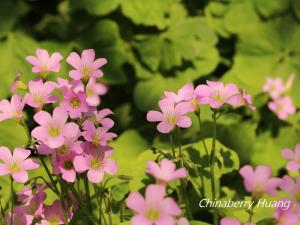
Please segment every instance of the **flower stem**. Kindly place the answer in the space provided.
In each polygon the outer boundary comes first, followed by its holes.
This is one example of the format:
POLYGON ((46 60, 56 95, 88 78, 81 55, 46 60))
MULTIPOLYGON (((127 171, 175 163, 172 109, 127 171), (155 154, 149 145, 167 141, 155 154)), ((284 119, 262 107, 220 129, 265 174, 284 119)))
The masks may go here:
POLYGON ((14 190, 13 179, 14 178, 10 177, 10 182, 11 186, 10 184, 11 194, 11 212, 10 225, 13 225, 13 221, 14 217, 13 213, 14 211, 14 190))
POLYGON ((174 161, 176 158, 175 149, 174 145, 173 136, 171 132, 169 135, 169 138, 172 150, 173 157, 174 161))
MULTIPOLYGON (((213 122, 213 138, 212 143, 211 160, 210 170, 211 172, 211 180, 212 196, 212 200, 215 200, 217 196, 216 195, 215 177, 215 170, 214 172, 215 167, 215 163, 216 147, 216 133, 217 117, 217 113, 218 112, 214 111, 212 116, 213 122)), ((218 214, 216 209, 214 209, 213 214, 213 223, 214 225, 218 225, 218 214)))
POLYGON ((86 175, 83 179, 84 181, 84 185, 86 193, 87 201, 89 210, 92 210, 91 203, 91 199, 89 185, 88 180, 86 175))
MULTIPOLYGON (((189 203, 188 198, 186 187, 186 186, 183 180, 180 180, 182 193, 182 197, 184 200, 186 207, 186 214, 188 218, 188 219, 192 219, 192 215, 191 210, 189 203)), ((181 137, 181 131, 179 127, 178 129, 178 140, 179 154, 181 167, 184 167, 184 162, 182 154, 181 137)))
POLYGON ((248 211, 249 217, 249 222, 251 223, 253 219, 254 212, 254 208, 255 208, 258 202, 258 198, 257 200, 253 195, 251 198, 251 202, 255 201, 254 202, 254 204, 250 207, 252 208, 248 211))
POLYGON ((86 207, 85 207, 83 202, 80 197, 79 193, 78 193, 73 185, 74 184, 70 185, 71 190, 77 200, 82 207, 80 208, 90 221, 92 224, 96 224, 94 217, 94 216, 90 211, 86 210, 86 207))
POLYGON ((42 156, 39 155, 39 158, 49 178, 54 189, 56 194, 57 194, 59 197, 60 193, 56 185, 56 183, 53 178, 49 169, 47 166, 46 162, 45 161, 42 156))

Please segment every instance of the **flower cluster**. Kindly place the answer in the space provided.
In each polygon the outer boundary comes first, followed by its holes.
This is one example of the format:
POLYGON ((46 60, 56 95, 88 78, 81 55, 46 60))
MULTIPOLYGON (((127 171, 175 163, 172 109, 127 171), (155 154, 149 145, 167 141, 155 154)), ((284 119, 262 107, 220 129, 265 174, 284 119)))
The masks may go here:
POLYGON ((151 122, 160 122, 157 126, 158 131, 162 133, 168 133, 176 127, 187 128, 192 125, 192 120, 186 115, 190 112, 197 112, 200 105, 209 105, 213 109, 218 109, 227 104, 235 108, 246 106, 253 110, 256 108, 252 104, 252 97, 243 90, 238 88, 235 84, 231 84, 225 85, 224 83, 215 81, 207 81, 207 84, 201 84, 194 88, 193 84, 189 83, 183 86, 177 93, 171 92, 165 92, 163 97, 158 103, 161 111, 150 110, 147 115, 147 120, 151 122))
MULTIPOLYGON (((297 225, 300 221, 300 174, 294 178, 288 175, 286 175, 281 178, 275 178, 271 177, 271 167, 263 165, 257 166, 254 170, 251 166, 247 165, 240 169, 240 174, 244 180, 244 184, 247 191, 252 193, 252 198, 257 201, 265 194, 272 196, 277 196, 278 194, 277 189, 280 189, 286 197, 282 200, 292 203, 286 208, 279 206, 276 208, 273 215, 276 222, 275 224, 282 225, 297 225)), ((299 154, 300 146, 298 143, 296 146, 296 153, 289 149, 285 149, 282 151, 282 155, 287 158, 291 160, 287 165, 287 169, 291 171, 298 171, 300 167, 296 161, 299 156, 297 155, 297 150, 299 154)), ((233 218, 223 218, 221 221, 221 225, 231 225, 235 224, 239 225, 240 223, 237 219, 233 218)), ((254 225, 254 223, 250 222, 246 225, 254 225)))
POLYGON ((282 120, 286 120, 289 116, 295 114, 296 110, 295 106, 293 104, 291 97, 287 95, 287 93, 292 86, 295 78, 295 74, 292 74, 289 78, 286 84, 284 84, 283 80, 279 77, 275 78, 267 77, 265 83, 263 87, 263 91, 269 95, 272 100, 272 101, 268 103, 268 107, 272 112, 276 114, 278 118, 282 120))
POLYGON ((182 168, 176 170, 176 165, 170 160, 165 158, 160 161, 160 165, 150 160, 147 165, 147 173, 153 175, 158 183, 156 184, 151 184, 146 187, 145 198, 138 192, 132 192, 128 197, 126 201, 127 207, 134 211, 135 215, 132 217, 131 221, 133 225, 139 225, 143 224, 154 225, 187 225, 189 224, 186 218, 181 217, 181 210, 173 198, 169 197, 166 197, 166 191, 167 185, 171 182, 181 178, 185 178, 187 175, 186 170, 182 168))
POLYGON ((63 58, 61 54, 56 52, 51 55, 46 50, 36 49, 36 56, 27 56, 26 60, 32 65, 32 72, 37 74, 37 77, 29 82, 24 95, 18 94, 20 76, 16 78, 12 86, 13 94, 10 101, 6 100, 0 100, 0 121, 14 119, 27 129, 30 138, 27 149, 16 148, 12 154, 6 147, 0 147, 0 176, 9 174, 13 181, 20 183, 28 182, 28 171, 40 167, 36 160, 28 159, 32 152, 38 155, 49 176, 51 182, 45 187, 38 186, 36 190, 30 188, 23 191, 20 195, 22 205, 15 207, 13 216, 8 214, 7 218, 14 220, 14 224, 31 224, 32 220, 39 221, 35 224, 65 224, 72 216, 72 211, 76 202, 68 190, 67 195, 75 202, 72 206, 59 199, 49 206, 43 204, 45 198, 44 188, 51 188, 58 196, 65 186, 74 183, 79 179, 86 179, 92 183, 100 183, 104 178, 104 174, 114 175, 117 171, 117 163, 109 157, 114 150, 107 144, 118 135, 109 131, 114 126, 114 122, 106 117, 114 112, 107 108, 98 110, 101 101, 100 96, 106 94, 108 87, 96 80, 104 75, 100 68, 108 61, 103 58, 95 59, 95 53, 93 49, 84 50, 80 55, 75 52, 71 53, 66 60, 74 69, 69 72, 70 80, 58 77, 56 81, 47 81, 48 74, 52 72, 59 72, 61 67, 60 63, 63 58), (24 107, 32 107, 35 113, 33 119, 36 125, 31 131, 26 126, 24 107), (53 175, 47 165, 48 156, 49 157, 53 175), (60 191, 57 183, 61 184, 60 191), (64 215, 63 211, 67 211, 67 215, 64 215))

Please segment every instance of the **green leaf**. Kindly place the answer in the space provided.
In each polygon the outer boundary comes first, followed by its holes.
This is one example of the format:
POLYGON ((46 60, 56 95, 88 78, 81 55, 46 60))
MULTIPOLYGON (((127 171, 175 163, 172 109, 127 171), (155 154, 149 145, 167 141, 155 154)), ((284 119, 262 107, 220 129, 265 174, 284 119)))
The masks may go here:
POLYGON ((289 10, 290 5, 290 1, 288 0, 276 0, 268 1, 254 0, 254 3, 260 14, 265 17, 270 17, 276 15, 281 14, 289 10))
POLYGON ((25 147, 29 141, 25 130, 20 124, 13 120, 6 120, 1 122, 0 123, 0 130, 1 134, 0 139, 0 146, 5 146, 11 149, 13 149, 16 147, 25 147))
POLYGON ((144 182, 149 178, 145 172, 147 167, 146 165, 148 161, 153 161, 158 157, 150 150, 146 150, 138 156, 134 162, 136 164, 132 167, 131 168, 131 175, 133 176, 133 180, 130 180, 129 184, 131 192, 138 191, 142 188, 148 184, 144 182))
POLYGON ((17 72, 21 70, 22 74, 21 80, 27 80, 32 79, 36 76, 31 73, 31 65, 26 62, 24 58, 28 55, 31 55, 33 51, 36 47, 37 43, 29 37, 22 33, 10 33, 5 41, 0 42, 0 50, 1 54, 0 57, 0 61, 5 62, 0 68, 0 77, 4 78, 6 79, 0 79, 0 98, 4 98, 8 97, 9 93, 9 88, 13 81, 17 72))
POLYGON ((241 162, 246 163, 248 162, 251 157, 253 151, 253 147, 255 144, 257 140, 256 133, 257 124, 252 123, 248 122, 244 122, 242 123, 236 123, 227 125, 219 126, 218 125, 217 135, 218 139, 226 146, 232 149, 236 150, 240 158, 241 162))
MULTIPOLYGON (((211 185, 210 166, 210 162, 212 146, 212 139, 210 138, 188 145, 182 147, 186 152, 191 163, 189 163, 191 178, 195 182, 192 182, 194 189, 204 191, 204 197, 212 199, 211 185)), ((220 142, 216 141, 216 148, 215 181, 216 185, 219 190, 220 180, 222 175, 230 173, 235 170, 239 170, 239 160, 238 155, 234 151, 227 148, 223 145, 220 142)))
POLYGON ((171 5, 177 1, 171 0, 166 0, 162 1, 160 0, 154 0, 150 1, 146 0, 131 0, 129 1, 121 1, 121 8, 124 15, 132 20, 135 24, 149 26, 155 26, 161 29, 165 28, 166 24, 166 16, 165 18, 166 13, 171 5))
POLYGON ((224 17, 224 21, 223 22, 227 30, 232 33, 240 33, 238 34, 245 32, 255 32, 261 21, 259 16, 255 10, 253 4, 252 0, 239 0, 235 1, 232 1, 224 17))
POLYGON ((256 32, 249 30, 239 34, 239 41, 237 47, 237 52, 234 58, 234 64, 231 70, 225 74, 223 81, 228 82, 233 82, 242 87, 252 94, 256 95, 262 92, 262 88, 265 81, 265 76, 280 76, 287 81, 287 77, 292 73, 296 73, 296 79, 291 92, 291 95, 296 106, 300 106, 300 102, 298 97, 300 94, 300 89, 296 86, 300 84, 300 68, 298 63, 300 59, 300 48, 297 44, 300 37, 300 28, 297 22, 292 17, 281 17, 256 26, 256 32))
POLYGON ((260 225, 276 225, 276 219, 272 218, 268 219, 264 219, 260 221, 257 223, 255 224, 260 225))
POLYGON ((292 1, 292 8, 294 13, 298 20, 300 20, 300 2, 298 1, 292 1))
POLYGON ((18 1, 14 0, 4 0, 0 1, 0 13, 1 17, 0 24, 0 38, 6 35, 13 27, 17 21, 17 20, 20 15, 20 7, 19 9, 20 4, 18 1))
POLYGON ((192 220, 194 221, 190 221, 190 225, 210 225, 210 224, 205 222, 199 221, 198 221, 192 220))
POLYGON ((230 5, 225 2, 218 2, 212 1, 208 3, 205 9, 205 18, 209 25, 221 36, 226 38, 230 37, 230 33, 226 28, 225 24, 224 23, 224 17, 227 12, 230 5))
POLYGON ((148 68, 152 70, 152 71, 156 71, 158 68, 160 63, 161 57, 161 49, 163 44, 163 40, 159 36, 151 35, 147 35, 149 36, 139 37, 139 38, 134 44, 133 42, 133 47, 137 49, 138 50, 140 54, 141 60, 144 64, 148 66, 148 68))
POLYGON ((271 166, 275 175, 278 170, 284 167, 286 163, 286 159, 281 156, 281 151, 285 148, 289 148, 293 149, 298 142, 299 132, 291 127, 286 127, 281 129, 277 137, 273 137, 269 132, 262 133, 255 142, 253 147, 253 151, 251 156, 251 160, 254 164, 259 165, 263 164, 271 166), (272 157, 270 157, 270 152, 272 152, 272 157))
POLYGON ((132 172, 132 168, 136 165, 136 160, 140 154, 148 148, 148 143, 141 136, 137 131, 133 130, 127 130, 119 136, 119 138, 111 144, 111 146, 116 149, 112 155, 112 157, 117 161, 118 167, 118 174, 123 175, 127 175, 131 176, 132 172))
POLYGON ((120 201, 124 199, 129 191, 129 186, 127 182, 126 182, 119 184, 112 187, 111 191, 112 195, 112 198, 116 201, 120 201))
POLYGON ((175 91, 187 82, 190 81, 188 77, 176 78, 165 78, 159 75, 157 75, 145 81, 142 81, 137 84, 134 91, 134 100, 137 107, 142 111, 146 111, 150 109, 157 108, 158 102, 158 101, 162 95, 163 96, 164 91, 175 91))
POLYGON ((126 221, 119 224, 120 225, 131 225, 131 222, 130 221, 126 221))
POLYGON ((77 9, 84 9, 89 13, 93 15, 100 16, 102 16, 110 13, 116 9, 119 5, 120 4, 120 0, 76 0, 72 0, 70 4, 71 4, 72 8, 77 9))

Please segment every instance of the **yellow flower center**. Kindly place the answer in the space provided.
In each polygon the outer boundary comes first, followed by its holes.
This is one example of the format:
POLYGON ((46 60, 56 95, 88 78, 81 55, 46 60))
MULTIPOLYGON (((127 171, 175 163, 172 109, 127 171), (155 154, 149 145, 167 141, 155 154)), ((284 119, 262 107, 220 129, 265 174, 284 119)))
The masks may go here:
POLYGON ((38 73, 44 77, 49 74, 49 69, 47 65, 44 65, 40 67, 40 72, 38 73))
POLYGON ((217 92, 213 97, 213 99, 217 100, 216 101, 221 103, 224 102, 224 99, 220 93, 221 92, 217 92))
POLYGON ((84 68, 83 67, 81 71, 84 76, 84 77, 88 77, 90 75, 91 71, 89 68, 85 67, 84 68))
POLYGON ((157 210, 153 209, 149 209, 146 214, 146 216, 149 220, 154 221, 158 220, 160 217, 160 212, 157 210))
POLYGON ((55 217, 51 218, 48 219, 49 225, 59 225, 60 223, 59 219, 55 217))
POLYGON ((102 161, 98 158, 94 159, 93 158, 90 162, 90 167, 93 169, 98 169, 103 165, 102 161))
POLYGON ((90 88, 86 88, 86 92, 87 96, 93 96, 94 95, 94 91, 90 88))
POLYGON ((92 139, 93 144, 99 145, 97 144, 101 141, 102 137, 98 135, 94 135, 92 139))
POLYGON ((65 154, 69 152, 69 148, 65 145, 63 145, 63 146, 57 149, 56 152, 60 155, 61 155, 65 154))
POLYGON ((53 127, 51 128, 50 128, 48 132, 50 136, 55 137, 59 136, 60 133, 58 128, 53 127))
POLYGON ((19 164, 15 162, 14 161, 11 165, 10 163, 9 170, 12 172, 20 172, 21 170, 21 168, 19 164))
POLYGON ((44 102, 44 98, 42 96, 36 95, 35 97, 34 95, 33 101, 39 104, 43 104, 44 102))
POLYGON ((80 105, 80 100, 76 98, 75 98, 71 100, 70 103, 73 108, 78 108, 80 105))
POLYGON ((177 120, 176 117, 177 116, 171 115, 167 115, 166 117, 166 121, 168 124, 175 125, 177 120))

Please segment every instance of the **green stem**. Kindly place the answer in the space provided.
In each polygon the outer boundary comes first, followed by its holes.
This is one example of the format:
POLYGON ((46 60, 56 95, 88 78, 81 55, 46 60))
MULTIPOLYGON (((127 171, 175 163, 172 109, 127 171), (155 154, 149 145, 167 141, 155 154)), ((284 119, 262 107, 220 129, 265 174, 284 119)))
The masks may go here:
POLYGON ((83 181, 84 179, 84 185, 86 193, 87 201, 89 210, 92 210, 91 202, 91 198, 90 193, 89 185, 88 181, 87 176, 84 176, 83 181))
POLYGON ((101 213, 101 209, 100 211, 101 207, 101 204, 100 199, 98 193, 97 187, 96 184, 93 184, 93 188, 94 188, 95 195, 99 209, 99 216, 98 214, 99 218, 99 224, 103 223, 102 222, 101 213))
POLYGON ((90 211, 86 210, 86 207, 85 207, 83 202, 80 197, 79 193, 78 193, 73 185, 70 185, 71 190, 77 200, 82 207, 79 208, 82 210, 83 210, 83 212, 88 218, 92 224, 96 224, 97 223, 93 221, 97 221, 93 218, 93 216, 90 211))
POLYGON ((14 215, 14 192, 13 183, 13 179, 14 178, 10 177, 10 182, 11 186, 10 184, 11 194, 11 212, 10 225, 13 225, 14 215))
POLYGON ((251 202, 255 201, 254 202, 254 203, 251 207, 250 211, 248 211, 249 217, 249 222, 251 223, 253 219, 254 212, 254 208, 255 208, 258 202, 258 198, 257 200, 253 195, 251 198, 251 202))
POLYGON ((66 193, 67 193, 64 182, 63 183, 62 179, 58 178, 59 179, 60 189, 61 189, 60 196, 59 195, 61 205, 63 210, 64 223, 67 225, 69 225, 68 219, 67 217, 67 213, 66 213, 68 209, 67 210, 66 201, 64 201, 66 193))
POLYGON ((104 189, 102 185, 100 183, 100 188, 101 192, 99 193, 101 193, 100 198, 100 206, 101 216, 102 214, 104 224, 107 225, 108 224, 106 220, 105 216, 103 212, 102 206, 102 202, 104 201, 104 205, 105 203, 105 198, 104 200, 102 199, 106 197, 104 195, 103 191, 104 189))
POLYGON ((169 135, 169 138, 172 150, 173 157, 174 161, 176 158, 175 149, 174 145, 173 136, 171 132, 169 135))
MULTIPOLYGON (((188 219, 192 219, 191 209, 189 204, 188 197, 187 193, 186 186, 183 180, 180 181, 181 183, 182 197, 184 200, 186 207, 186 214, 188 218, 188 219)), ((181 165, 181 167, 184 167, 184 162, 182 154, 181 139, 181 131, 179 127, 178 130, 178 137, 179 153, 181 165)))
POLYGON ((56 183, 53 178, 49 169, 47 166, 47 165, 45 161, 42 156, 39 155, 39 158, 42 164, 42 165, 44 168, 50 180, 53 187, 54 188, 57 195, 60 195, 60 193, 56 185, 56 183))
MULTIPOLYGON (((5 214, 4 209, 2 203, 2 197, 0 194, 0 209, 3 220, 5 218, 5 214)), ((0 188, 1 190, 1 186, 0 188)))
MULTIPOLYGON (((217 113, 215 110, 212 116, 213 122, 213 138, 212 143, 211 160, 211 164, 210 168, 211 174, 211 180, 212 196, 212 200, 215 200, 217 196, 216 195, 215 178, 215 170, 214 172, 215 164, 216 144, 216 133, 217 117, 217 113)), ((213 223, 214 225, 218 225, 218 214, 216 209, 214 209, 213 216, 213 223)))
POLYGON ((111 196, 111 191, 108 189, 107 203, 107 207, 109 219, 109 224, 112 225, 113 225, 111 213, 112 208, 111 207, 111 200, 110 202, 111 196))
POLYGON ((181 130, 179 126, 178 131, 178 140, 179 150, 179 154, 181 165, 181 167, 184 167, 184 162, 182 154, 181 139, 181 130))

